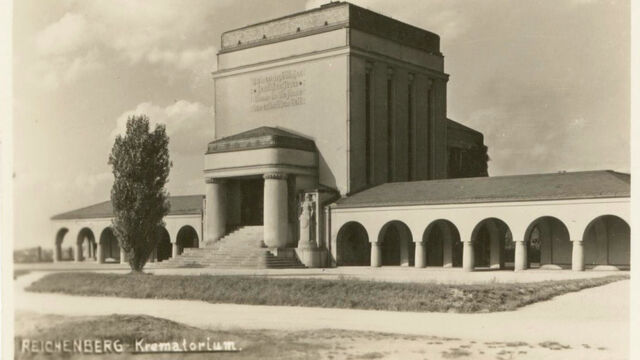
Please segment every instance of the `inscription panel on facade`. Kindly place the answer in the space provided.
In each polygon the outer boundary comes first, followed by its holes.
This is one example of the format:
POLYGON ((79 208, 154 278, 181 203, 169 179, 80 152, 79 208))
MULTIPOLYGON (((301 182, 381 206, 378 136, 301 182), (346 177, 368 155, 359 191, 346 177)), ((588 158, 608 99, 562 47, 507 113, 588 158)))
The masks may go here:
POLYGON ((302 105, 306 103, 305 92, 305 75, 304 70, 289 69, 267 75, 251 78, 251 110, 255 112, 302 105))

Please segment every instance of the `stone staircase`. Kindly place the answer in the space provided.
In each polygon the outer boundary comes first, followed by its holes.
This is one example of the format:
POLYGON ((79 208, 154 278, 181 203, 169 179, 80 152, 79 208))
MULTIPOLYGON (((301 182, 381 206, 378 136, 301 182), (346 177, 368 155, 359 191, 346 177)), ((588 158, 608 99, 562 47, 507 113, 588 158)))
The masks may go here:
POLYGON ((263 232, 263 226, 244 226, 233 231, 214 243, 205 244, 205 248, 185 248, 182 254, 163 262, 162 266, 177 267, 202 267, 225 268, 262 269, 269 268, 304 268, 303 264, 299 261, 294 252, 290 252, 291 256, 276 256, 267 249, 261 247, 263 232))

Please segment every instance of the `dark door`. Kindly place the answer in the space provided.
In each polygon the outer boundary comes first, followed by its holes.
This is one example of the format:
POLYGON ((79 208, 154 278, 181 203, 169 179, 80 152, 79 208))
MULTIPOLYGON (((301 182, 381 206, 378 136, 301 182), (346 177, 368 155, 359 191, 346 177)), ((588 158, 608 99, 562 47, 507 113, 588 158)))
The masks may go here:
POLYGON ((241 181, 241 225, 263 225, 263 216, 264 184, 263 179, 250 179, 241 181))

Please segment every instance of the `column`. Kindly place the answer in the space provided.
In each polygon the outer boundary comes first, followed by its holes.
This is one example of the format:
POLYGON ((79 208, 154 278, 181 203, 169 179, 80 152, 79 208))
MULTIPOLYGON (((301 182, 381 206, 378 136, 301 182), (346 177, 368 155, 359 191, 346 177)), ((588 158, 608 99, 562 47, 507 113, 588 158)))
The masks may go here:
POLYGON ((154 248, 151 252, 149 256, 149 260, 151 263, 155 263, 156 262, 157 252, 157 248, 154 248))
POLYGON ((58 262, 61 261, 62 257, 61 250, 61 246, 58 244, 54 244, 53 256, 53 260, 54 262, 58 262))
POLYGON ((176 258, 179 254, 178 253, 178 246, 177 242, 173 242, 172 245, 172 258, 176 258))
POLYGON ((285 248, 288 242, 288 200, 287 175, 283 173, 269 173, 264 175, 264 241, 267 247, 272 248, 285 248))
POLYGON ((104 263, 104 255, 102 246, 103 245, 98 242, 96 250, 96 262, 99 263, 104 263))
POLYGON ((226 186, 223 179, 213 178, 206 178, 206 217, 205 221, 206 225, 206 230, 205 241, 210 243, 218 240, 226 234, 227 211, 226 210, 226 186))
POLYGON ((74 260, 75 262, 79 262, 82 261, 82 244, 80 243, 79 245, 77 242, 74 248, 75 251, 74 256, 74 260))
POLYGON ((527 249, 526 242, 522 240, 518 240, 520 241, 515 241, 515 246, 514 267, 514 271, 521 271, 526 270, 528 266, 527 249))
POLYGON ((371 242, 371 253, 370 266, 373 267, 379 267, 383 264, 381 264, 382 261, 381 250, 378 242, 371 242))
POLYGON ((126 253, 122 247, 120 247, 120 264, 127 264, 126 253))
POLYGON ((426 265, 426 257, 425 246, 424 242, 420 241, 415 243, 415 259, 414 263, 416 268, 424 268, 426 265))
POLYGON ((573 240, 572 263, 572 271, 584 271, 584 257, 583 242, 579 240, 573 240))
POLYGON ((463 244, 463 270, 469 272, 473 271, 474 269, 474 250, 472 241, 464 241, 463 244))

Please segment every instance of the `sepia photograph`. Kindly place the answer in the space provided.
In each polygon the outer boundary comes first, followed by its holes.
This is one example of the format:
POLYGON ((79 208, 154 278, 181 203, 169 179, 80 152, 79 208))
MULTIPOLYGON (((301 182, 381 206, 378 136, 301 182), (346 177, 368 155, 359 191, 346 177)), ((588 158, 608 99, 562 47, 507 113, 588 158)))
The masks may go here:
POLYGON ((2 355, 8 359, 445 359, 476 360, 550 359, 633 360, 632 258, 632 162, 632 2, 627 0, 487 1, 453 0, 21 0, 5 2, 7 24, 7 96, 0 90, 3 111, 2 140, 2 355))

